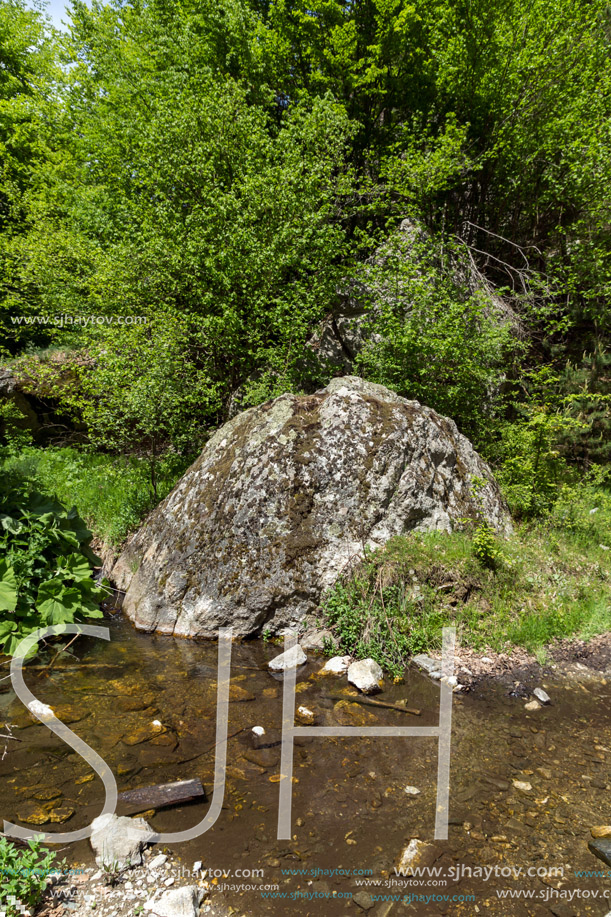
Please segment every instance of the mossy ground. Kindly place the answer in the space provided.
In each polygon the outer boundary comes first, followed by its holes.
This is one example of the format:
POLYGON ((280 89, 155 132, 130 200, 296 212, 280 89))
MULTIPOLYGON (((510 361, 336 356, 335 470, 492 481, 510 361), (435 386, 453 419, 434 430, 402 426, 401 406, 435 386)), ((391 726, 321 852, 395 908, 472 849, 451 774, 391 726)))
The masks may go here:
POLYGON ((546 646, 556 638, 576 636, 586 639, 611 628, 611 499, 607 491, 585 488, 564 491, 547 520, 520 524, 510 538, 497 540, 493 565, 486 566, 477 556, 472 531, 415 534, 394 538, 343 577, 323 600, 323 617, 339 639, 340 651, 374 658, 389 671, 399 672, 411 654, 440 648, 442 626, 455 625, 461 644, 475 649, 505 651, 519 645, 543 658, 546 646))

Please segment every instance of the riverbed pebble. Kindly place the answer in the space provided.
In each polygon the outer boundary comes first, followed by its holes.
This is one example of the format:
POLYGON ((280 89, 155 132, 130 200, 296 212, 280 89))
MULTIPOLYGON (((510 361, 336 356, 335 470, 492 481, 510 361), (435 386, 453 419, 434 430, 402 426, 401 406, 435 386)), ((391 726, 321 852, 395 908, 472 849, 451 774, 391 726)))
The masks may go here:
POLYGON ((348 681, 364 694, 370 694, 381 690, 381 685, 383 677, 383 672, 380 666, 373 659, 369 658, 351 664, 347 672, 348 681))
POLYGON ((351 656, 336 656, 329 659, 320 671, 320 675, 342 675, 346 673, 351 663, 351 656))
POLYGON ((271 660, 268 664, 268 668, 272 671, 284 671, 291 668, 295 668, 304 664, 307 660, 307 656, 300 645, 296 644, 288 650, 271 660))
POLYGON ((551 703, 551 699, 547 693, 543 689, 538 687, 533 692, 534 697, 543 705, 548 705, 551 703))

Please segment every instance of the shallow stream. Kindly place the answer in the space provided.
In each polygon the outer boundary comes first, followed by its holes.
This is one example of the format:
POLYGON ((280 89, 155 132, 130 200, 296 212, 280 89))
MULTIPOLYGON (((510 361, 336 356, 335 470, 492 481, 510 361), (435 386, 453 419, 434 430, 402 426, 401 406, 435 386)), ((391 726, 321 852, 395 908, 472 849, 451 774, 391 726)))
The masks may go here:
MULTIPOLYGON (((265 667, 280 648, 260 641, 233 645, 227 779, 224 809, 209 833, 171 848, 188 869, 199 859, 205 868, 222 872, 212 896, 224 913, 263 915, 432 915, 607 915, 611 910, 611 871, 588 850, 591 826, 611 823, 608 789, 611 784, 611 686, 603 677, 545 683, 553 705, 530 712, 505 684, 454 696, 449 840, 434 841, 437 759, 437 741, 431 738, 303 738, 295 746, 291 842, 277 840, 282 685, 265 667), (393 875, 402 851, 413 837, 432 843, 427 862, 439 874, 410 880, 393 875), (255 748, 251 728, 263 725, 269 747, 255 748), (539 873, 510 878, 499 873, 508 867, 539 873), (353 897, 361 891, 377 900, 363 909, 353 897), (542 875, 550 867, 563 872, 563 878, 542 875), (492 869, 487 880, 476 873, 484 867, 492 869), (407 795, 406 786, 420 789, 419 795, 407 795), (520 897, 498 897, 507 891, 520 897)), ((75 648, 78 659, 61 661, 51 669, 26 668, 26 681, 31 691, 101 755, 113 769, 120 791, 199 776, 210 794, 214 772, 217 645, 138 633, 118 616, 110 621, 110 643, 82 638, 75 648)), ((0 740, 0 797, 3 818, 47 831, 64 831, 87 825, 102 809, 103 785, 84 760, 27 713, 5 680, 0 685, 0 724, 6 721, 19 741, 0 740)), ((318 725, 432 725, 439 720, 439 686, 417 672, 409 670, 403 684, 388 684, 380 699, 422 710, 420 717, 354 703, 347 679, 315 677, 324 660, 312 652, 297 679, 298 702, 316 713, 318 725)), ((200 822, 210 803, 204 801, 147 813, 146 818, 157 831, 177 831, 200 822)), ((72 864, 93 862, 88 842, 78 842, 62 852, 72 864)))

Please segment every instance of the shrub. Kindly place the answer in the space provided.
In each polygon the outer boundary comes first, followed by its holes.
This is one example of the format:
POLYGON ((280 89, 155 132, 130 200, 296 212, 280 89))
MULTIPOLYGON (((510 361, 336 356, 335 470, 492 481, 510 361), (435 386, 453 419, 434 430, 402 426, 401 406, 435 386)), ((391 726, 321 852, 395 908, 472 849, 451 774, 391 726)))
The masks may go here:
MULTIPOLYGON (((67 624, 87 618, 103 617, 99 605, 107 590, 95 584, 92 575, 92 565, 98 561, 89 546, 92 535, 74 508, 68 511, 55 500, 35 492, 14 490, 0 494, 0 645, 5 653, 13 655, 18 644, 28 634, 42 626, 67 624)), ((31 655, 37 651, 33 646, 31 655)))
POLYGON ((4 837, 0 837, 0 903, 2 910, 8 917, 17 917, 21 914, 20 905, 32 910, 40 902, 46 887, 46 878, 55 859, 55 854, 41 846, 38 838, 27 839, 27 848, 19 848, 4 837), (13 899, 17 899, 17 903, 13 903, 13 899))

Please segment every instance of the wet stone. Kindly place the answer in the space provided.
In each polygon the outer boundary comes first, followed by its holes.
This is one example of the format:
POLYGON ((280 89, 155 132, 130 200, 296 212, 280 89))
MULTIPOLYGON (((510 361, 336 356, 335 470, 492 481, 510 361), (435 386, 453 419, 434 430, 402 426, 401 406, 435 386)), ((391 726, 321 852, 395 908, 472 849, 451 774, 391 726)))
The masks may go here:
POLYGON ((588 846, 591 852, 599 859, 603 861, 606 865, 611 866, 611 838, 607 837, 595 839, 589 842, 588 846))
POLYGON ((374 903, 373 899, 370 894, 366 892, 361 890, 355 894, 352 898, 353 903, 357 905, 361 909, 365 911, 369 911, 374 907, 374 903))

